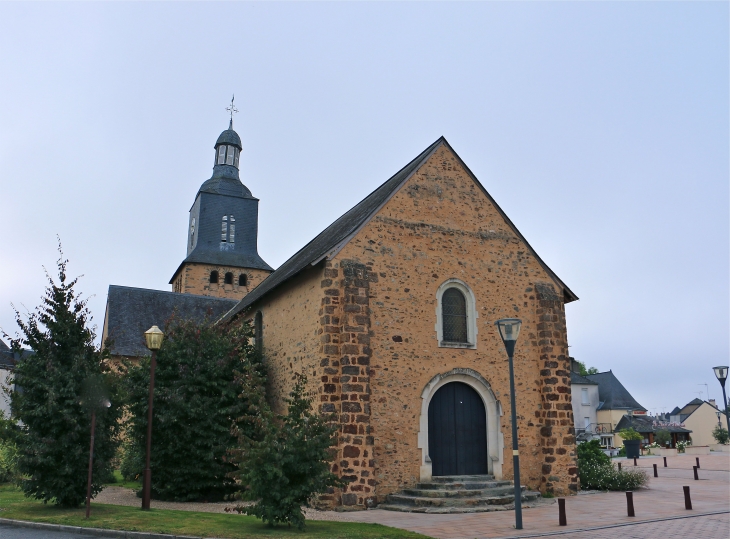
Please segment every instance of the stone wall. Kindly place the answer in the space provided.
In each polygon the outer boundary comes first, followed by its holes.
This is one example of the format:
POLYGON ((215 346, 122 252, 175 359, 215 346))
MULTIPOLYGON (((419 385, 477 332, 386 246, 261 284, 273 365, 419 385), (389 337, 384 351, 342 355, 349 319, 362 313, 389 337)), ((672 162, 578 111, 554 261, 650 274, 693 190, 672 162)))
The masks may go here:
MULTIPOLYGON (((543 417, 543 403, 551 403, 542 391, 551 371, 567 370, 564 350, 551 352, 538 336, 545 321, 538 311, 546 308, 536 296, 537 283, 553 283, 550 275, 448 148, 441 147, 343 248, 333 261, 356 261, 378 277, 369 287, 371 368, 370 373, 370 427, 372 436, 377 499, 419 482, 426 449, 418 446, 423 387, 435 376, 454 369, 472 369, 488 382, 503 413, 499 423, 504 447, 497 447, 504 479, 512 479, 509 379, 507 355, 493 323, 502 317, 520 317, 524 327, 516 348, 515 369, 522 479, 530 488, 568 492, 561 487, 574 484, 574 440, 572 434, 572 413, 561 409, 562 417, 543 417), (440 346, 436 332, 437 289, 443 282, 454 278, 464 282, 473 292, 476 300, 477 332, 475 348, 455 348, 440 346), (554 436, 543 437, 544 420, 557 420, 554 436), (545 356, 559 365, 543 376, 545 356)), ((561 290, 551 307, 562 326, 553 330, 561 334, 559 348, 565 346, 565 328, 561 290)), ((554 388, 562 403, 570 407, 570 387, 562 375, 554 388)))
POLYGON ((175 292, 235 299, 241 299, 262 282, 271 272, 263 270, 192 263, 184 265, 174 278, 172 284, 172 291, 175 292), (218 271, 219 278, 217 284, 210 283, 210 275, 213 270, 218 271), (227 272, 231 272, 233 276, 233 284, 229 285, 224 283, 224 278, 227 272), (240 274, 245 274, 247 283, 245 286, 238 286, 240 274))

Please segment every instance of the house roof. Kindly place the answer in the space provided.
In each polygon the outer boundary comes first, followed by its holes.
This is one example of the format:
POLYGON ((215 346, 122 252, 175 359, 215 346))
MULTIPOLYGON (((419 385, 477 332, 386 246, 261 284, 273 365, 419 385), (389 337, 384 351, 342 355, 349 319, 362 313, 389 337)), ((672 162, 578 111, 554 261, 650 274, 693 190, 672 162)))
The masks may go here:
POLYGON ((336 254, 382 207, 400 188, 428 159, 440 146, 446 146, 457 158, 464 169, 487 197, 516 235, 528 248, 551 278, 563 289, 565 303, 579 299, 541 259, 507 216, 461 159, 442 136, 428 147, 398 172, 334 222, 285 262, 229 312, 222 319, 228 320, 245 310, 268 293, 306 269, 336 254))
POLYGON ((678 415, 680 412, 681 411, 679 407, 675 407, 669 414, 670 416, 674 415, 678 415))
POLYGON ((719 408, 706 401, 704 401, 698 398, 695 398, 682 408, 678 413, 680 416, 681 421, 684 421, 692 415, 696 411, 702 407, 702 405, 706 404, 716 411, 720 409, 719 408))
POLYGON ((607 372, 587 375, 586 378, 597 383, 599 387, 599 400, 602 401, 601 410, 613 409, 619 409, 648 411, 636 401, 610 370, 607 372))
POLYGON ((664 424, 654 425, 654 419, 649 417, 644 417, 624 415, 618 423, 615 429, 617 431, 627 428, 633 427, 636 431, 641 433, 656 432, 660 430, 665 430, 671 433, 691 433, 692 431, 682 427, 664 424))
POLYGON ((598 385, 598 383, 587 378, 571 370, 571 384, 576 385, 598 385))
POLYGON ((187 319, 201 321, 207 317, 217 318, 235 306, 238 301, 230 299, 111 285, 108 294, 105 324, 107 338, 112 339, 111 354, 116 355, 134 357, 146 356, 149 352, 145 345, 143 333, 153 325, 163 328, 173 313, 179 313, 187 319))

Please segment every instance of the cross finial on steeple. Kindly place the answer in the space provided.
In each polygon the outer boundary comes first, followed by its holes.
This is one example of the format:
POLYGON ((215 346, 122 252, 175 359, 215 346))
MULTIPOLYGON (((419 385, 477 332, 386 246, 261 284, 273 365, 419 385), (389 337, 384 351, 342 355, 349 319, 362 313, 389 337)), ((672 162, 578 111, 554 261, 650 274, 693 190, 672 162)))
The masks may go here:
POLYGON ((233 114, 239 112, 237 108, 235 108, 234 103, 235 95, 233 95, 232 98, 230 106, 226 107, 225 111, 226 110, 230 112, 230 116, 229 129, 232 129, 233 114))

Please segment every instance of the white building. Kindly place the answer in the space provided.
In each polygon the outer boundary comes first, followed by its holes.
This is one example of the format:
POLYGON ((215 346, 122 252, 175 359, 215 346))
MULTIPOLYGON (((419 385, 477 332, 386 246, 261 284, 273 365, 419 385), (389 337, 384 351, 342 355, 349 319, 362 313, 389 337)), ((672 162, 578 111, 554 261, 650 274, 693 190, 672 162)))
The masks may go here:
POLYGON ((597 417, 597 411, 599 404, 599 397, 598 384, 584 377, 577 372, 578 365, 576 361, 572 359, 571 380, 571 388, 572 404, 576 436, 578 441, 585 441, 593 439, 600 439, 601 431, 602 427, 598 424, 597 417))

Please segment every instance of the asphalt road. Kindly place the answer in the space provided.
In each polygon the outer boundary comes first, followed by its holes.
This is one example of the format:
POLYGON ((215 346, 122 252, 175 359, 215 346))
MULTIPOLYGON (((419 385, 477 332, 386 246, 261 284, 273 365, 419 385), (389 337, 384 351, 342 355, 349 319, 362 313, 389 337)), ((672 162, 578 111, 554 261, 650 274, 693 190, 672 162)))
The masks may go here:
POLYGON ((89 539, 93 536, 87 535, 82 535, 74 533, 70 533, 54 531, 49 531, 11 526, 0 525, 0 537, 3 539, 89 539))

